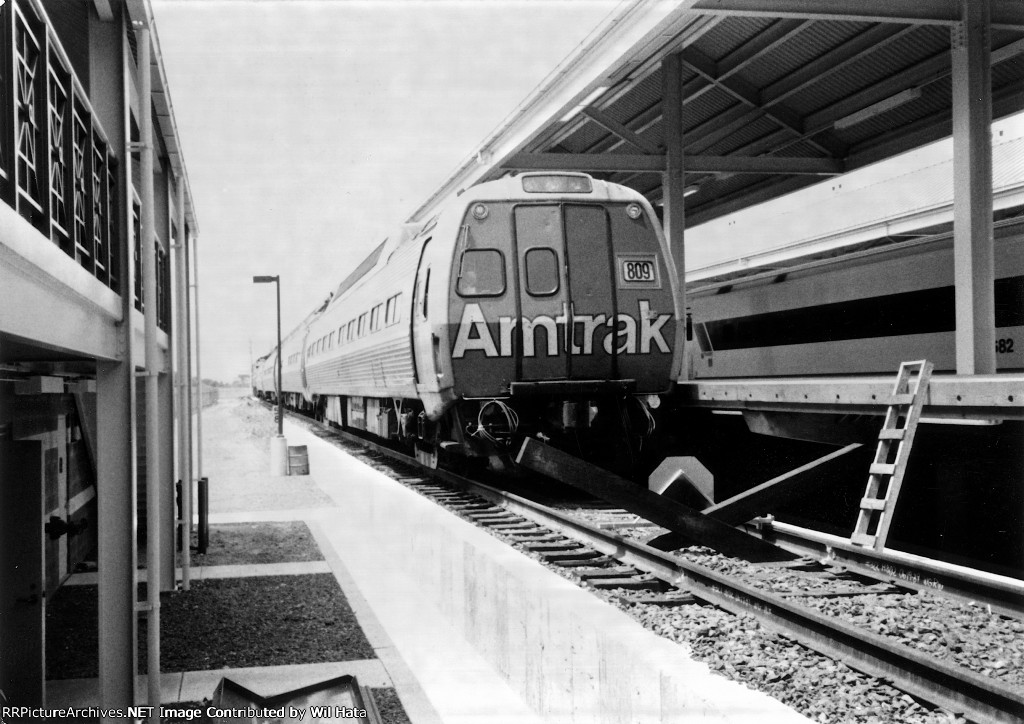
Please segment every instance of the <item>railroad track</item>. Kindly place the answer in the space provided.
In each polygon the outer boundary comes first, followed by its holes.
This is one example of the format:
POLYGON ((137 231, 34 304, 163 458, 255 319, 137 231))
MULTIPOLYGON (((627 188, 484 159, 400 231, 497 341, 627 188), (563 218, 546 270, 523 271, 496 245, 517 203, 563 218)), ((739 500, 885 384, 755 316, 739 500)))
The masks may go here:
MULTIPOLYGON (((300 417, 320 430, 320 437, 335 436, 395 461, 387 466, 398 480, 513 543, 525 551, 600 591, 611 592, 626 606, 680 606, 710 604, 735 615, 754 617, 761 626, 860 672, 873 676, 931 705, 976 722, 1024 722, 1024 696, 1020 682, 987 675, 944 660, 863 625, 854 624, 824 607, 807 603, 862 596, 907 596, 907 588, 882 571, 883 582, 842 579, 845 589, 822 592, 774 591, 727 566, 723 569, 717 556, 708 550, 701 563, 660 551, 614 532, 630 525, 630 521, 595 523, 446 471, 425 469, 409 457, 386 446, 300 417)), ((803 559, 790 564, 761 564, 778 572, 774 578, 800 571, 818 573, 824 569, 820 562, 803 559)), ((1014 599, 1002 589, 988 594, 988 598, 1013 609, 1014 599)), ((929 571, 914 572, 912 562, 899 561, 906 577, 928 579, 929 571)), ((1024 641, 1024 624, 1010 622, 1010 637, 1024 641)), ((1014 659, 1005 664, 1019 670, 1024 662, 1014 659)), ((981 580, 971 584, 985 594, 981 580)))

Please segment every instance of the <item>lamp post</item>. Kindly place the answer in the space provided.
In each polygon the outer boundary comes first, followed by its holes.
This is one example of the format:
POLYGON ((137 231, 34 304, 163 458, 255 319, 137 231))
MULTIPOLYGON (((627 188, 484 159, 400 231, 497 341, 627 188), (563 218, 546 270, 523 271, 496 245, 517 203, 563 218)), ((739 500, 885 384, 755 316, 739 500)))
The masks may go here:
POLYGON ((280 305, 280 277, 276 275, 272 276, 253 276, 253 283, 274 283, 276 288, 277 308, 277 358, 276 381, 277 411, 278 432, 277 438, 271 441, 271 474, 287 475, 286 460, 286 442, 283 435, 282 382, 281 316, 280 305))

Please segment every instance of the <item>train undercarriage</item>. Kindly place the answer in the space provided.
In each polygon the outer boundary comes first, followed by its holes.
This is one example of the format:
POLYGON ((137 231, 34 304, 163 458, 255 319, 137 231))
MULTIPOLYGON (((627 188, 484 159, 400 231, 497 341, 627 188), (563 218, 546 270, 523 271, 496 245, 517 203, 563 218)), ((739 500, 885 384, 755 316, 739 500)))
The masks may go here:
MULTIPOLYGON (((514 477, 526 472, 514 461, 525 439, 537 440, 646 488, 665 459, 680 462, 687 471, 669 497, 696 510, 740 496, 768 482, 785 480, 786 476, 857 443, 861 446, 789 483, 781 483, 750 516, 765 515, 847 537, 855 522, 881 418, 873 414, 748 413, 695 408, 678 396, 664 396, 654 409, 653 399, 629 395, 559 399, 528 397, 458 401, 440 420, 430 421, 417 400, 318 396, 311 402, 296 393, 286 393, 282 403, 292 410, 336 427, 385 440, 413 452, 422 464, 466 472, 487 470, 514 477), (701 488, 700 474, 709 482, 701 488)), ((1021 506, 1020 470, 1024 469, 1024 421, 1006 420, 997 425, 929 424, 921 427, 893 525, 891 541, 900 548, 1001 572, 1018 568, 1024 560, 1024 537, 1020 536, 1021 506)), ((257 395, 275 403, 273 393, 257 395)))
MULTIPOLYGON (((622 477, 644 484, 651 470, 664 458, 658 421, 659 396, 622 395, 583 396, 557 400, 546 397, 530 396, 502 399, 471 399, 457 401, 439 420, 429 420, 419 400, 348 396, 316 395, 311 402, 300 393, 284 393, 283 407, 333 426, 387 440, 415 452, 418 461, 431 467, 488 468, 507 474, 515 472, 514 457, 524 438, 535 438, 582 459, 589 460, 622 477)), ((263 400, 277 403, 273 391, 255 394, 263 400)))

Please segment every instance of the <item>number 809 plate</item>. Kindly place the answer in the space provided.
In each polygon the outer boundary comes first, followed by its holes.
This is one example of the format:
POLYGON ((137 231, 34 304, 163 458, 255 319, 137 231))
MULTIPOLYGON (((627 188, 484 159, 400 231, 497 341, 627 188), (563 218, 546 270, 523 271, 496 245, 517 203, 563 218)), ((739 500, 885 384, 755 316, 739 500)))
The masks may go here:
POLYGON ((617 256, 618 278, 618 288, 661 288, 658 263, 655 255, 629 255, 617 256))

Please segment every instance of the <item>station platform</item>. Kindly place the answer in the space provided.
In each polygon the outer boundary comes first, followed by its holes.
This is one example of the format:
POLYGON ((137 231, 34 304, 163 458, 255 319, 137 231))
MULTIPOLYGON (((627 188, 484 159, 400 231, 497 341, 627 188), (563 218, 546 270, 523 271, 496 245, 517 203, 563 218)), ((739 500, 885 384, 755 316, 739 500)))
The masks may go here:
MULTIPOLYGON (((163 704, 198 701, 210 695, 223 675, 266 697, 343 674, 355 674, 362 686, 393 687, 412 724, 529 724, 544 722, 755 722, 759 724, 809 721, 778 701, 715 674, 688 657, 684 648, 653 634, 631 618, 491 536, 296 425, 284 423, 288 445, 307 445, 310 476, 276 477, 269 474, 269 440, 251 435, 253 416, 271 417, 254 399, 226 399, 203 414, 212 524, 301 520, 307 524, 326 562, 274 565, 275 576, 330 570, 350 605, 377 658, 369 660, 162 674, 163 704)), ((47 706, 98 706, 98 683, 94 678, 47 681, 47 706)), ((224 576, 266 575, 272 569, 255 566, 212 566, 192 571, 194 581, 224 576)), ((145 677, 141 677, 135 690, 145 697, 145 677)))

